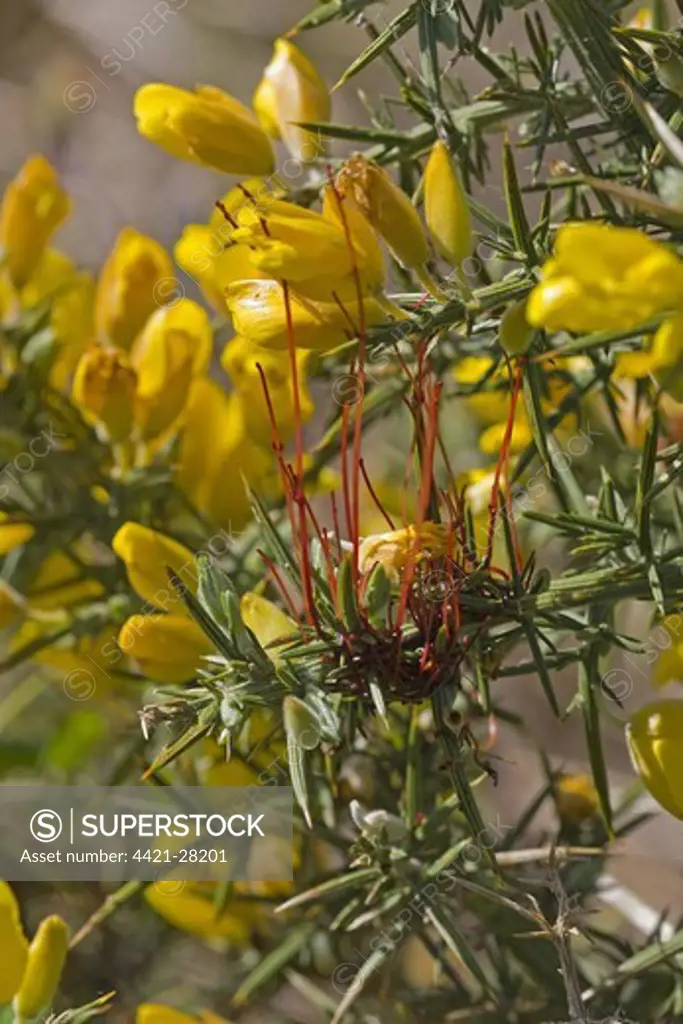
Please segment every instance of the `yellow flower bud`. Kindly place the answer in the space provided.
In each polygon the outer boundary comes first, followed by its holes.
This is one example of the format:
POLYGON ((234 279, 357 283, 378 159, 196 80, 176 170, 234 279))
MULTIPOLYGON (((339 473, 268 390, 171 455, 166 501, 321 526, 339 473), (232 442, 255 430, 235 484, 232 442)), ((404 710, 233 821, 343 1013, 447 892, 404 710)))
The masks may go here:
POLYGON ((155 681, 177 684, 187 682, 193 678, 201 665, 203 656, 213 653, 215 649, 197 623, 187 615, 174 613, 155 615, 133 615, 125 622, 119 633, 118 642, 121 649, 138 663, 143 674, 155 681))
POLYGON ((87 421, 104 431, 109 441, 114 444, 119 444, 129 439, 134 425, 134 405, 137 376, 124 350, 114 348, 92 347, 82 355, 77 365, 72 388, 72 398, 87 421))
POLYGON ((533 337, 533 329, 529 324, 526 318, 526 300, 521 300, 510 305, 505 312, 501 321, 499 337, 500 343, 504 351, 509 355, 520 355, 527 351, 533 337))
POLYGON ((184 607, 180 598, 176 595, 168 576, 167 568, 171 570, 195 593, 197 585, 197 575, 194 556, 190 550, 163 534, 134 522, 126 522, 116 533, 112 542, 113 551, 124 561, 131 586, 142 599, 163 610, 168 610, 171 605, 174 611, 184 607))
POLYGON ((22 522, 12 522, 9 516, 5 513, 0 512, 0 556, 4 556, 17 547, 19 547, 31 540, 35 533, 35 529, 31 524, 22 522))
POLYGON ((556 782, 554 790, 557 809, 561 819, 567 823, 576 824, 592 819, 599 815, 599 799, 597 791, 590 775, 582 774, 573 775, 563 774, 556 782))
POLYGON ((627 741, 634 766, 653 798, 673 816, 683 819, 683 760, 680 755, 683 742, 683 701, 671 700, 660 700, 647 705, 631 715, 626 732, 627 741))
POLYGON ((13 283, 17 287, 22 287, 26 283, 36 267, 52 234, 70 212, 71 202, 61 186, 56 172, 46 159, 38 154, 28 158, 16 178, 11 181, 5 192, 0 210, 0 240, 6 265, 13 283))
MULTIPOLYGON (((268 446, 272 444, 272 432, 265 392, 257 364, 261 367, 267 383, 269 397, 275 412, 279 432, 282 439, 287 440, 293 433, 295 426, 295 412, 290 357, 288 352, 274 352, 258 348, 245 338, 237 336, 228 342, 221 358, 222 365, 233 381, 236 399, 241 403, 248 432, 258 443, 268 446)), ((306 368, 310 353, 306 351, 297 351, 296 359, 297 365, 300 419, 303 423, 313 415, 314 406, 306 378, 306 368)))
POLYGON ((678 401, 683 400, 683 314, 678 313, 662 323, 655 334, 649 354, 645 356, 646 364, 643 368, 643 376, 649 372, 653 372, 662 389, 678 401))
MULTIPOLYGON (((247 592, 240 598, 240 610, 244 623, 255 635, 262 647, 267 648, 276 642, 297 632, 297 624, 285 613, 270 601, 252 592, 247 592)), ((277 645, 266 652, 277 665, 280 660, 277 645)))
POLYGON ((279 38, 274 45, 274 54, 266 69, 253 97, 253 107, 264 130, 270 135, 283 140, 294 157, 305 162, 314 160, 323 154, 325 149, 323 141, 315 134, 297 126, 297 122, 329 122, 331 109, 330 96, 324 81, 309 58, 289 40, 279 38))
POLYGON ((384 239, 398 260, 405 266, 410 268, 422 266, 428 258, 429 254, 426 236, 418 214, 407 195, 380 166, 357 153, 347 161, 339 175, 340 188, 353 196, 361 211, 384 239))
MULTIPOLYGON (((241 280, 228 285, 226 289, 226 301, 231 313, 236 333, 265 348, 284 349, 288 348, 288 330, 283 289, 276 280, 241 280)), ((359 302, 352 288, 339 297, 340 303, 307 299, 296 293, 290 293, 290 305, 295 346, 325 352, 342 344, 357 333, 359 321, 359 302)), ((366 326, 372 326, 387 320, 386 314, 377 301, 369 297, 362 300, 366 326)))
POLYGON ((227 173, 262 175, 269 174, 274 168, 274 155, 270 141, 250 111, 238 101, 221 90, 210 86, 197 86, 195 92, 162 83, 151 83, 143 86, 135 93, 134 108, 139 132, 175 157, 227 173))
POLYGON ((167 302, 174 300, 177 295, 177 286, 171 261, 161 244, 130 227, 126 227, 120 233, 100 275, 95 300, 95 326, 98 339, 128 350, 150 315, 167 302))
POLYGON ((434 558, 446 555, 449 549, 449 532, 446 526, 426 521, 420 525, 411 525, 405 528, 367 537, 360 544, 358 559, 361 573, 370 572, 375 564, 381 564, 395 583, 401 574, 411 558, 416 565, 421 559, 434 558))
POLYGON ((18 905, 11 888, 4 881, 0 881, 0 1007, 9 1004, 19 989, 25 973, 28 956, 28 943, 22 930, 18 905))
POLYGON ((192 300, 184 298, 172 306, 159 309, 152 315, 131 349, 130 361, 137 374, 135 417, 136 434, 142 441, 148 441, 160 435, 175 423, 185 407, 193 377, 203 374, 207 370, 212 350, 212 331, 209 318, 205 310, 192 300))
POLYGON ((468 201, 457 170, 448 148, 444 142, 437 140, 432 149, 425 169, 424 188, 425 216, 428 229, 438 253, 455 267, 459 267, 471 254, 473 246, 473 236, 468 201))
POLYGON ((67 925, 60 917, 52 915, 41 922, 29 948, 27 965, 20 989, 15 998, 15 1009, 18 1017, 29 1019, 50 1008, 58 987, 65 963, 68 949, 69 933, 67 925))

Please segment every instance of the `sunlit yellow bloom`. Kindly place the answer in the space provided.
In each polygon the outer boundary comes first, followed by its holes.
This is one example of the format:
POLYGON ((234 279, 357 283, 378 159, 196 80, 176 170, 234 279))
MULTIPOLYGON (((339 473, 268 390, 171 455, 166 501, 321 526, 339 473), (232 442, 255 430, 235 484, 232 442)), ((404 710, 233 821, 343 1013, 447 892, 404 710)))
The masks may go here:
POLYGON ((246 424, 244 405, 234 393, 229 395, 212 380, 200 378, 193 383, 185 413, 176 476, 178 485, 192 503, 210 521, 229 533, 242 530, 251 517, 251 507, 244 482, 248 483, 262 496, 273 496, 271 478, 275 469, 274 455, 270 449, 254 440, 246 424))
POLYGON ((128 350, 149 317, 161 306, 176 299, 177 289, 172 262, 162 246, 153 239, 127 226, 120 233, 103 267, 97 286, 95 305, 95 326, 98 339, 128 350))
POLYGON ((30 523, 16 522, 12 522, 9 516, 5 513, 0 513, 0 556, 4 556, 17 547, 19 547, 31 540, 35 533, 35 529, 30 523))
POLYGON ((357 153, 348 160, 339 175, 341 190, 352 194, 361 210, 376 230, 385 240, 399 261, 407 267, 419 267, 428 259, 429 253, 426 235, 418 214, 407 195, 380 166, 357 153))
MULTIPOLYGON (((354 257, 353 262, 359 273, 362 290, 376 295, 382 291, 386 275, 386 270, 377 232, 362 211, 352 191, 343 189, 341 185, 324 187, 322 194, 322 212, 324 217, 338 228, 353 248, 354 257)), ((338 282, 330 281, 317 294, 327 296, 340 291, 338 282)), ((357 293, 358 285, 354 274, 346 288, 346 292, 353 288, 353 293, 357 293)), ((309 285, 309 293, 315 297, 315 293, 309 285)))
MULTIPOLYGON (((248 592, 242 595, 240 602, 240 608, 243 620, 246 625, 255 635, 262 647, 266 648, 280 640, 297 632, 297 624, 286 614, 272 602, 253 592, 248 592)), ((277 664, 279 660, 278 650, 275 646, 267 651, 273 661, 277 664)))
POLYGON ((203 656, 211 654, 215 649, 197 623, 186 614, 163 614, 159 615, 133 615, 125 622, 119 633, 118 642, 121 649, 138 663, 143 674, 153 680, 174 684, 184 683, 192 679, 201 665, 203 656))
POLYGON ((151 317, 131 348, 130 361, 137 374, 137 385, 135 401, 135 416, 136 436, 146 441, 159 436, 177 420, 185 406, 193 378, 206 372, 211 357, 212 331, 209 318, 205 310, 192 300, 184 298, 172 306, 158 309, 151 317))
POLYGON ((0 961, 2 965, 0 972, 0 1007, 8 1005, 14 1000, 14 1010, 18 1020, 28 1020, 48 1011, 55 995, 65 962, 68 942, 68 929, 60 917, 52 916, 42 920, 30 945, 25 937, 21 924, 18 904, 10 887, 0 880, 0 961))
POLYGON ((69 932, 66 924, 60 917, 53 915, 42 920, 28 950, 28 958, 21 986, 15 998, 15 1008, 19 1019, 31 1019, 50 1007, 56 993, 65 964, 68 950, 69 932))
POLYGON ((55 550, 46 557, 30 584, 26 595, 32 606, 42 610, 53 610, 98 599, 106 592, 101 582, 88 574, 88 566, 85 552, 78 551, 80 564, 61 550, 55 550))
POLYGON ((28 943, 22 930, 18 903, 11 889, 4 881, 0 881, 0 960, 2 967, 0 974, 0 1007, 9 1004, 20 988, 25 972, 28 955, 28 943))
POLYGON ((274 155, 270 141, 251 112, 238 101, 218 88, 207 86, 197 86, 194 93, 184 89, 161 83, 149 83, 138 89, 133 103, 140 133, 163 148, 173 156, 227 173, 262 175, 268 174, 274 169, 274 155))
POLYGON ((108 439, 116 445, 130 438, 134 423, 134 405, 137 382, 137 376, 125 351, 119 349, 93 346, 81 356, 76 368, 72 390, 73 400, 88 422, 104 430, 108 439))
POLYGON ((191 551, 181 544, 164 534, 135 522, 126 522, 116 533, 112 542, 113 551, 124 561, 130 584, 140 597, 162 611, 167 611, 171 605, 174 611, 184 609, 182 601, 176 596, 168 575, 169 569, 195 593, 197 584, 195 559, 191 551))
POLYGON ((135 1024, 229 1024, 229 1022, 207 1010, 203 1010, 196 1014, 188 1014, 170 1007, 159 1004, 150 1004, 139 1005, 136 1013, 135 1024))
POLYGON ((459 267, 472 254, 473 236, 467 196, 448 148, 444 142, 437 140, 434 144, 425 168, 424 190, 425 216, 428 229, 438 253, 455 267, 459 267))
POLYGON ((629 748, 634 766, 655 800, 670 813, 678 818, 683 818, 683 759, 680 754, 683 741, 683 701, 661 700, 642 707, 630 717, 626 732, 629 748))
POLYGON ((0 240, 6 267, 15 286, 22 287, 27 281, 36 267, 52 234, 70 212, 71 206, 70 200, 62 188, 57 173, 45 158, 39 155, 32 155, 25 163, 17 175, 6 188, 0 211, 0 240))
MULTIPOLYGON (((267 383, 269 399, 274 410, 280 437, 285 441, 293 434, 296 420, 290 357, 289 353, 257 348, 245 338, 238 336, 229 341, 223 353, 221 363, 233 381, 236 397, 241 404, 247 429, 250 435, 261 444, 270 445, 272 441, 272 431, 263 384, 256 364, 261 367, 267 383)), ((315 407, 307 384, 306 369, 310 353, 306 351, 297 351, 296 357, 300 418, 302 423, 311 418, 315 407)))
POLYGON ((445 525, 429 522, 425 522, 420 525, 411 525, 404 528, 364 538, 360 545, 358 556, 359 569, 363 573, 370 572, 375 564, 381 564, 393 579, 397 579, 401 571, 406 568, 410 560, 415 564, 425 558, 434 558, 446 555, 449 550, 449 530, 445 525))
POLYGON ((325 149, 322 139, 314 133, 298 127, 297 122, 329 122, 331 109, 330 96, 324 81, 310 59, 289 40, 279 39, 275 41, 273 57, 264 72, 253 98, 253 107, 264 130, 270 135, 283 140, 294 157, 305 162, 313 160, 322 155, 325 149))
POLYGON ((599 798, 592 777, 586 774, 562 774, 555 783, 554 792, 557 809, 562 821, 572 824, 579 824, 584 821, 594 819, 599 813, 599 798))
MULTIPOLYGON (((276 280, 238 281, 227 286, 226 301, 232 315, 236 333, 265 348, 284 349, 288 348, 288 331, 284 291, 276 280)), ((342 344, 359 333, 359 301, 353 292, 339 297, 339 303, 316 301, 304 298, 296 293, 290 293, 290 305, 295 346, 325 352, 342 344)), ((372 326, 387 320, 386 314, 378 302, 369 297, 364 299, 362 305, 366 326, 372 326)))
POLYGON ((651 680, 655 686, 662 687, 672 682, 683 681, 683 618, 679 615, 674 613, 661 619, 657 625, 655 644, 658 649, 656 660, 652 661, 651 680), (663 631, 669 644, 660 643, 659 637, 663 631))
POLYGON ((212 898, 214 893, 210 886, 185 886, 181 892, 173 892, 173 883, 169 883, 169 894, 163 893, 164 884, 161 882, 153 886, 148 886, 145 892, 145 899, 156 912, 173 926, 207 940, 222 940, 230 945, 243 946, 248 944, 254 932, 265 928, 267 911, 255 901, 232 899, 222 913, 218 916, 212 898))
POLYGON ((629 330, 659 312, 680 307, 683 293, 683 262, 672 252, 637 229, 613 227, 596 223, 572 223, 561 227, 556 237, 554 258, 544 265, 542 281, 530 295, 526 316, 530 324, 553 331, 563 329, 581 333, 606 329, 629 330))
POLYGON ((652 342, 651 359, 651 369, 662 389, 678 401, 683 400, 683 313, 679 313, 664 322, 658 329, 652 342))
POLYGON ((218 239, 209 225, 191 224, 185 227, 181 236, 174 248, 174 255, 177 263, 200 287, 207 301, 218 311, 227 316, 227 308, 223 291, 216 278, 216 264, 225 247, 219 235, 218 239))
POLYGON ((526 352, 533 338, 533 329, 528 322, 526 314, 527 299, 514 302, 507 308, 501 320, 499 338, 501 346, 508 355, 515 356, 526 352))
POLYGON ((233 241, 242 242, 251 247, 250 259, 255 267, 272 277, 289 281, 299 290, 309 285, 313 286, 322 275, 342 281, 350 276, 353 266, 353 252, 343 228, 327 216, 283 200, 276 200, 271 203, 265 216, 256 208, 244 207, 239 218, 239 226, 233 232, 233 241))

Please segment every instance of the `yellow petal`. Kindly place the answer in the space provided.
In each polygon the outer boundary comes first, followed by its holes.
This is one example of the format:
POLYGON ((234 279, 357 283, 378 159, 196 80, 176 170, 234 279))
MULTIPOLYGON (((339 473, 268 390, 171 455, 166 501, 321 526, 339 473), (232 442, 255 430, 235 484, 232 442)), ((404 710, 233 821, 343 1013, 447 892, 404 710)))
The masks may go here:
POLYGON ((11 522, 9 516, 5 513, 0 513, 0 556, 4 556, 14 549, 23 545, 30 541, 35 534, 35 529, 31 524, 18 522, 11 522))
POLYGON ((683 818, 683 760, 680 755, 683 738, 683 701, 663 700, 646 705, 630 717, 626 735, 634 766, 655 800, 676 818, 683 818))
POLYGON ((141 1004, 137 1010, 135 1020, 136 1024, 197 1024, 197 1018, 176 1009, 158 1004, 150 1004, 141 1004))
POLYGON ((195 593, 197 585, 197 575, 194 555, 186 547, 163 534, 134 522, 126 522, 117 532, 112 541, 112 549, 125 563, 130 584, 139 596, 161 610, 177 609, 183 605, 174 591, 168 576, 169 569, 176 575, 195 593))
POLYGON ((21 927, 18 903, 10 887, 4 881, 0 881, 0 965, 0 1006, 9 1004, 19 989, 25 970, 28 957, 28 943, 21 927))
POLYGON ((134 111, 140 133, 176 157, 228 173, 264 175, 273 171, 274 157, 270 141, 250 111, 236 100, 215 87, 198 86, 195 93, 161 83, 150 83, 137 90, 134 102, 134 111))
POLYGON ((276 138, 282 138, 293 156, 305 162, 319 158, 325 151, 324 141, 317 134, 298 127, 297 122, 329 122, 331 108, 330 95, 324 81, 311 61, 297 46, 287 39, 278 39, 275 43, 273 56, 254 95, 253 102, 255 111, 265 131, 276 138))
POLYGON ((262 920, 262 912, 257 903, 233 900, 223 912, 217 917, 210 888, 205 897, 186 887, 174 894, 171 888, 175 883, 171 881, 169 885, 170 892, 167 896, 163 891, 163 882, 149 887, 145 890, 145 899, 160 916, 176 927, 205 939, 224 939, 233 944, 240 946, 247 945, 258 923, 262 920))
POLYGON ((6 188, 0 211, 0 240, 6 265, 13 283, 16 287, 23 287, 35 269, 52 234, 71 211, 71 202, 61 186, 57 173, 45 158, 39 155, 29 157, 17 175, 6 188))
POLYGON ((242 617, 246 625, 255 635, 262 647, 264 647, 273 661, 278 664, 280 660, 277 647, 269 649, 269 645, 286 637, 297 634, 297 624, 276 605, 261 596, 251 592, 246 592, 242 597, 240 603, 242 617))
POLYGON ((450 152, 444 142, 437 140, 432 149, 425 170, 424 193, 426 223, 435 246, 440 255, 456 267, 460 267, 465 259, 471 255, 473 246, 473 236, 468 201, 450 152))
POLYGON ((125 351, 121 349, 93 346, 83 353, 77 364, 72 385, 72 398, 86 420, 104 431, 109 441, 114 444, 122 443, 130 437, 134 423, 134 406, 137 383, 137 375, 125 351))
POLYGON ((162 246, 153 239, 140 233, 130 226, 121 231, 103 268, 98 282, 95 303, 95 326, 98 339, 128 350, 149 317, 161 306, 176 299, 178 292, 172 263, 162 246))
POLYGON ((165 615, 133 615, 125 622, 118 636, 118 643, 121 649, 138 663, 143 674, 154 680, 172 684, 188 682, 194 677, 201 666, 203 656, 213 653, 215 649, 197 623, 186 614, 169 614, 165 615))
POLYGON ((69 940, 69 931, 67 925, 60 917, 53 915, 42 920, 29 948, 28 959, 23 980, 15 1001, 15 1005, 19 1019, 30 1019, 49 1009, 56 994, 66 960, 69 940))
POLYGON ((429 253, 426 236, 419 217, 409 198, 382 167, 360 155, 355 155, 347 161, 339 175, 339 183, 343 192, 350 192, 354 197, 360 209, 390 247, 399 261, 407 267, 419 267, 428 259, 429 253))

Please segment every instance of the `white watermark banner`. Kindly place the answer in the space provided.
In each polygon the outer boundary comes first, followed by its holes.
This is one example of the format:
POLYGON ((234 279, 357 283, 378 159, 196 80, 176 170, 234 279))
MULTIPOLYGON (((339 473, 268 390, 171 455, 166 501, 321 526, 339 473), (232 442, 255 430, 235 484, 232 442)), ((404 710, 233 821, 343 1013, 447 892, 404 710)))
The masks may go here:
POLYGON ((8 881, 117 881, 179 879, 186 881, 239 881, 262 882, 291 880, 293 869, 293 799, 290 787, 192 787, 152 786, 126 787, 51 787, 27 785, 1 785, 0 790, 0 877, 8 881))

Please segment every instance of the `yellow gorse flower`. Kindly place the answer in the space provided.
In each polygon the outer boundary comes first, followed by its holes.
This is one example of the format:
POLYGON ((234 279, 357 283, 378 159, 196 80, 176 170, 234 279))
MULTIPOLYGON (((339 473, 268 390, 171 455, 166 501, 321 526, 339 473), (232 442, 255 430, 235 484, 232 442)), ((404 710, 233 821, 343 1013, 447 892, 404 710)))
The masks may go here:
POLYGON ((148 319, 158 308, 177 297, 173 266, 169 257, 161 245, 154 240, 130 227, 125 227, 119 235, 98 279, 95 303, 95 332, 98 340, 128 350, 148 319))
POLYGON ((32 539, 35 534, 35 529, 30 523, 13 522, 7 514, 0 512, 0 556, 4 556, 14 549, 23 545, 32 539))
POLYGON ((279 39, 275 41, 273 57, 264 72, 253 98, 253 107, 264 130, 275 138, 282 138, 291 153, 295 158, 305 162, 314 160, 323 154, 325 149, 324 143, 316 134, 298 126, 298 122, 325 122, 329 120, 331 109, 330 95, 324 81, 310 59, 293 43, 286 39, 279 39))
POLYGON ((212 346, 212 330, 209 318, 205 310, 192 300, 184 298, 173 305, 158 309, 150 318, 131 348, 130 361, 137 375, 134 416, 137 438, 145 442, 156 438, 175 423, 185 407, 193 378, 206 372, 210 361, 212 346))
POLYGON ((68 945, 68 929, 63 920, 56 916, 48 917, 41 922, 30 946, 25 936, 21 924, 18 904, 10 887, 0 880, 0 1008, 13 1002, 17 1021, 33 1018, 49 1009, 54 998, 64 967, 68 945))
POLYGON ((171 684, 180 684, 192 679, 205 656, 214 652, 214 647, 194 620, 183 614, 164 614, 160 615, 133 615, 126 620, 118 635, 118 644, 122 651, 135 659, 143 674, 150 679, 171 684))
POLYGON ((30 1020, 49 1007, 54 999, 65 964, 68 950, 69 932, 67 925, 60 917, 53 915, 41 921, 35 936, 30 945, 24 976, 14 1004, 19 1020, 30 1020))
POLYGON ((384 271, 379 250, 368 245, 367 227, 363 223, 363 234, 357 239, 353 229, 352 212, 345 228, 337 203, 325 203, 322 214, 283 200, 272 200, 264 213, 256 206, 245 205, 238 216, 238 226, 232 233, 233 241, 247 245, 250 263, 264 275, 290 283, 300 294, 331 301, 334 292, 352 285, 354 266, 360 276, 364 291, 377 291, 383 283, 384 271))
POLYGON ((398 260, 405 266, 411 268, 423 266, 429 255, 427 240, 419 215, 409 199, 383 168, 359 154, 349 158, 340 172, 338 180, 341 191, 352 195, 360 210, 383 238, 398 260))
POLYGON ((6 188, 0 211, 0 241, 6 266, 13 284, 18 287, 25 285, 36 268, 49 240, 56 229, 69 214, 71 207, 70 200, 61 186, 57 173, 47 160, 39 155, 30 156, 17 175, 6 188))
POLYGON ((111 443, 118 444, 129 440, 134 426, 134 405, 137 383, 137 375, 126 352, 120 349, 94 346, 82 355, 77 365, 72 388, 72 397, 86 420, 104 432, 111 443))
MULTIPOLYGON (((272 433, 264 388, 257 366, 261 367, 267 383, 268 395, 275 413, 279 435, 284 441, 293 435, 296 420, 290 357, 288 352, 258 350, 245 338, 237 336, 228 342, 221 358, 222 365, 233 381, 235 388, 235 397, 242 407, 245 426, 250 435, 261 444, 269 446, 272 442, 272 433)), ((300 421, 305 422, 314 414, 314 404, 306 381, 306 369, 310 352, 298 350, 296 356, 300 421)))
POLYGON ((137 92, 133 103, 139 132, 175 157, 227 173, 262 175, 270 173, 274 165, 274 155, 270 141, 252 113, 237 100, 215 87, 197 86, 195 92, 162 83, 152 83, 142 86, 137 92))
POLYGON ((191 1014, 163 1005, 150 1003, 139 1006, 136 1013, 135 1024, 229 1024, 224 1019, 207 1010, 202 1010, 197 1015, 191 1014))
POLYGON ((560 818, 566 823, 575 825, 595 818, 599 813, 599 797, 591 776, 586 774, 562 774, 556 782, 554 788, 555 801, 560 818))
POLYGON ((358 560, 359 568, 362 573, 370 572, 375 564, 381 564, 392 579, 396 581, 411 559, 415 565, 422 559, 439 557, 447 554, 449 549, 449 532, 447 527, 436 523, 426 522, 419 525, 410 525, 404 528, 364 538, 359 547, 358 560))
POLYGON ((213 648, 198 624, 191 618, 178 594, 174 590, 168 575, 169 570, 195 593, 197 586, 197 574, 194 556, 191 551, 171 538, 138 523, 128 522, 118 530, 112 542, 113 551, 124 561, 129 581, 136 593, 151 607, 150 612, 129 617, 120 630, 118 640, 121 650, 136 660, 146 675, 155 680, 176 683, 188 681, 195 674, 203 655, 211 653, 213 648))
POLYGON ((626 731, 627 741, 634 766, 653 798, 673 816, 683 819, 683 760, 680 755, 683 742, 683 701, 662 700, 646 705, 631 716, 626 731))
POLYGON ((683 262, 673 253, 637 229, 613 227, 596 223, 571 223, 560 228, 556 236, 554 258, 544 265, 541 283, 531 293, 527 308, 527 319, 531 325, 552 330, 564 329, 580 333, 605 329, 629 330, 659 312, 680 307, 683 294, 683 262))
POLYGON ((441 140, 437 140, 432 149, 425 168, 424 189, 425 216, 427 227, 438 253, 455 267, 460 268, 465 260, 471 255, 474 241, 467 197, 448 147, 441 140))
MULTIPOLYGON (((288 330, 285 299, 281 285, 275 280, 240 280, 226 286, 225 296, 236 333, 265 348, 284 349, 288 348, 288 330)), ((360 309, 357 297, 351 292, 338 302, 308 299, 296 293, 290 294, 290 307, 295 344, 299 348, 325 352, 340 345, 357 334, 360 320, 360 309)), ((376 325, 386 320, 386 314, 380 304, 373 298, 367 298, 362 301, 366 326, 376 325)))

